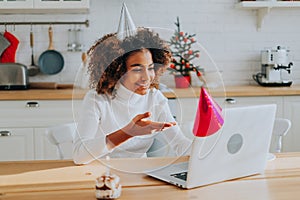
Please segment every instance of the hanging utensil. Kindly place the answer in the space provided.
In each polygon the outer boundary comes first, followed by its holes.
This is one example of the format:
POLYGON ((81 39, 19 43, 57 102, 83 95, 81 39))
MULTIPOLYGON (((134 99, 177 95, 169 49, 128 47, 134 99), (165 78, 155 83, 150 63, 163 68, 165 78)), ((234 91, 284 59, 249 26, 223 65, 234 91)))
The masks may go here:
POLYGON ((77 28, 79 29, 76 29, 76 36, 75 34, 76 38, 76 51, 82 51, 83 47, 82 40, 83 35, 82 37, 83 32, 81 28, 77 28))
POLYGON ((32 28, 30 31, 30 39, 31 55, 31 64, 32 65, 28 66, 28 75, 30 76, 34 76, 38 74, 40 70, 39 71, 39 66, 36 65, 34 61, 34 38, 32 28))
POLYGON ((82 52, 81 59, 82 59, 82 63, 77 73, 74 85, 75 87, 84 89, 88 89, 89 79, 88 71, 87 66, 87 56, 86 52, 82 52))
POLYGON ((83 35, 82 37, 83 32, 81 28, 78 28, 74 27, 69 29, 68 30, 68 51, 82 51, 83 47, 82 40, 83 35))
POLYGON ((75 31, 77 31, 73 28, 74 29, 70 29, 72 28, 68 29, 68 46, 67 44, 68 48, 68 51, 75 51, 76 47, 76 36, 75 31))
POLYGON ((55 50, 54 51, 53 42, 53 31, 51 25, 48 30, 49 38, 49 45, 48 50, 45 51, 40 55, 39 60, 40 71, 45 74, 51 75, 59 73, 63 68, 64 64, 64 59, 61 53, 55 50))

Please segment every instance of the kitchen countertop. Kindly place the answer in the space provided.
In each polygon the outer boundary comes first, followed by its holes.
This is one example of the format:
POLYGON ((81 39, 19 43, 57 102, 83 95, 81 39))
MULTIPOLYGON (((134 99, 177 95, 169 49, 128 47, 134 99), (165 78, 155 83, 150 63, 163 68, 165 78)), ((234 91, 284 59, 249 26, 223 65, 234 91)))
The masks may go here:
MULTIPOLYGON (((208 90, 210 94, 214 97, 240 97, 263 96, 279 96, 296 95, 300 95, 300 85, 293 85, 290 87, 264 87, 256 85, 244 85, 240 86, 226 86, 225 89, 221 88, 216 88, 208 90)), ((87 91, 88 90, 76 89, 30 89, 28 90, 20 90, 0 91, 0 100, 61 100, 82 99, 87 91)), ((171 88, 174 91, 163 92, 166 97, 171 98, 188 98, 199 97, 200 91, 200 87, 193 87, 185 89, 171 88)))

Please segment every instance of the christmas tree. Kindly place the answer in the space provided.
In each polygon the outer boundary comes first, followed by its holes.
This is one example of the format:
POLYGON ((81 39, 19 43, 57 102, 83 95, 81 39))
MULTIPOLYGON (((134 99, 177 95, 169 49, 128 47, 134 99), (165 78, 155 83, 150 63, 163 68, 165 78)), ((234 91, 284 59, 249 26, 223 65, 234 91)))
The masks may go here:
POLYGON ((200 51, 198 50, 193 50, 192 47, 196 42, 195 38, 195 34, 191 35, 185 32, 181 31, 180 26, 179 17, 177 17, 177 22, 175 22, 177 29, 176 29, 174 34, 171 38, 169 42, 173 57, 172 60, 169 70, 175 75, 179 73, 179 75, 185 76, 189 76, 191 71, 195 71, 198 76, 202 76, 200 71, 204 69, 202 69, 198 66, 194 65, 191 61, 196 58, 200 58, 200 51))

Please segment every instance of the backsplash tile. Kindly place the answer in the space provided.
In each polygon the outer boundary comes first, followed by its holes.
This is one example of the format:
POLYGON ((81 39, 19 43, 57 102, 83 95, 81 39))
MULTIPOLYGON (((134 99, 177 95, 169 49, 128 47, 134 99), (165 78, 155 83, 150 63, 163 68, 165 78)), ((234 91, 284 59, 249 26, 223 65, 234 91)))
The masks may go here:
MULTIPOLYGON (((221 71, 224 83, 228 85, 255 84, 252 79, 252 75, 260 70, 260 51, 266 48, 274 48, 278 45, 289 47, 294 65, 292 69, 294 83, 300 83, 300 39, 299 35, 300 31, 300 27, 291 21, 296 22, 300 20, 300 8, 284 9, 273 9, 265 18, 261 30, 257 32, 256 25, 256 11, 248 10, 240 10, 233 7, 237 0, 219 0, 215 1, 203 0, 153 0, 149 1, 137 0, 116 0, 112 1, 100 0, 90 0, 90 13, 77 15, 71 14, 61 15, 7 15, 0 15, 0 21, 81 21, 90 20, 90 26, 87 28, 82 25, 85 50, 89 48, 95 40, 107 33, 116 31, 122 2, 125 2, 137 26, 154 27, 159 27, 173 30, 176 17, 180 17, 182 31, 183 30, 190 33, 196 33, 196 38, 206 49, 221 71)), ((34 77, 30 77, 30 81, 55 81, 63 83, 73 83, 75 79, 77 72, 81 65, 81 52, 67 52, 68 33, 68 29, 74 27, 74 25, 53 25, 53 34, 54 48, 63 54, 65 61, 64 69, 58 74, 54 75, 39 75, 34 77)), ((8 26, 7 29, 17 36, 20 42, 16 57, 16 61, 30 66, 30 56, 31 52, 29 44, 29 36, 30 26, 25 26, 8 26)), ((48 25, 37 25, 33 26, 35 63, 38 64, 38 58, 41 53, 47 49, 49 44, 48 35, 48 25)), ((174 80, 171 75, 167 74, 162 77, 162 82, 170 86, 174 86, 174 80)), ((4 31, 3 25, 0 29, 0 32, 4 31)))

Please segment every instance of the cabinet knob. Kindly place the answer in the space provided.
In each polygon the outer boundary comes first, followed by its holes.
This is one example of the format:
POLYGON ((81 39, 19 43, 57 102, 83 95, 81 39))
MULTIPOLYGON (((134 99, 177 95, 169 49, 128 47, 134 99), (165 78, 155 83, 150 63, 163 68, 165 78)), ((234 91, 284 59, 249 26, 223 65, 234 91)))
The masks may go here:
POLYGON ((7 130, 4 131, 0 131, 0 137, 8 136, 12 136, 11 135, 10 131, 5 131, 7 130))
POLYGON ((29 108, 33 107, 36 108, 34 107, 39 107, 39 103, 37 102, 27 102, 26 105, 26 107, 31 107, 29 108))
POLYGON ((226 98, 225 101, 226 103, 231 104, 235 104, 236 103, 236 99, 232 98, 226 98))

